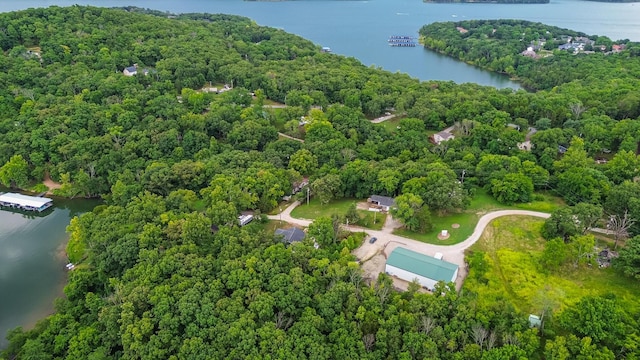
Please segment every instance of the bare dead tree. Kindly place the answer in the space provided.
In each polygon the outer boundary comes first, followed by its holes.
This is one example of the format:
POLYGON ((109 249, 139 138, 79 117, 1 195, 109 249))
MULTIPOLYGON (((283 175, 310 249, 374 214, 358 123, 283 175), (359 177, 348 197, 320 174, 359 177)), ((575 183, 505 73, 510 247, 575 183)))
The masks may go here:
POLYGON ((361 272, 359 268, 354 268, 349 270, 349 276, 350 282, 356 287, 354 288, 359 289, 362 283, 363 278, 361 272))
POLYGON ((587 110, 587 106, 586 108, 581 102, 579 102, 570 105, 570 109, 575 117, 577 121, 583 113, 587 110))
POLYGON ((385 286, 378 286, 376 289, 376 293, 379 298, 380 304, 383 305, 386 301, 389 295, 389 287, 385 286))
POLYGON ((495 345, 497 340, 497 336, 495 331, 491 331, 487 339, 487 350, 491 350, 495 345))
POLYGON ((519 339, 514 335, 512 334, 507 334, 503 336, 503 344, 508 345, 519 345, 520 343, 519 339))
POLYGON ((436 324, 433 318, 426 316, 422 316, 420 319, 419 327, 422 332, 426 335, 428 335, 433 328, 434 328, 436 324))
POLYGON ((366 351, 370 351, 371 349, 375 343, 375 335, 373 334, 365 334, 362 339, 365 347, 366 351))
POLYGON ((622 216, 618 215, 610 215, 607 225, 607 229, 611 231, 614 236, 614 249, 617 249, 618 244, 619 240, 625 239, 629 237, 629 229, 635 224, 635 220, 630 217, 626 209, 622 216))
POLYGON ((488 336, 488 331, 478 324, 477 324, 472 327, 472 337, 477 345, 479 345, 482 350, 483 348, 484 343, 488 336))
POLYGON ((280 329, 285 330, 290 327, 293 321, 291 317, 286 315, 283 311, 279 311, 276 315, 275 322, 276 328, 280 329))

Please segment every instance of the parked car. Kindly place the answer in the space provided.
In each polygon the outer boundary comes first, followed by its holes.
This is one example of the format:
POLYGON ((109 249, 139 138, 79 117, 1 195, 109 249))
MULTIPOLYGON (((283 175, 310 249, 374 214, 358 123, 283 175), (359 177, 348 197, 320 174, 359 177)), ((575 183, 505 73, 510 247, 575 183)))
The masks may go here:
POLYGON ((376 242, 377 241, 377 237, 372 237, 369 239, 369 243, 372 244, 376 242))

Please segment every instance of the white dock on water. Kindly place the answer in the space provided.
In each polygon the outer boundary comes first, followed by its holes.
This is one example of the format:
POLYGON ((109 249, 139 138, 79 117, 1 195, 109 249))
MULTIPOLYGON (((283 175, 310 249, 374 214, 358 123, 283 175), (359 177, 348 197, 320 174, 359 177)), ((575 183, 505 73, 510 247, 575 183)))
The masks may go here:
POLYGON ((14 208, 31 211, 36 211, 41 212, 45 210, 53 205, 53 200, 48 198, 24 195, 17 193, 5 193, 0 195, 0 205, 7 207, 14 208))

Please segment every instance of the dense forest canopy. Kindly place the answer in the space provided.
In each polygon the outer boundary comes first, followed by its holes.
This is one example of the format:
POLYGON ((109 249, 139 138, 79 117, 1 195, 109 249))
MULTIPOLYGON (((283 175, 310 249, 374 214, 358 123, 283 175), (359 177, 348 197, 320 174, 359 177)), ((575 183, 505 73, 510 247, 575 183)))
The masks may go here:
MULTIPOLYGON (((337 219, 319 218, 307 229, 314 239, 287 247, 258 221, 240 228, 236 221, 240 211, 268 212, 306 176, 315 196, 324 199, 339 197, 365 198, 374 193, 395 197, 406 205, 406 219, 419 217, 418 230, 428 222, 429 215, 455 212, 469 204, 469 199, 480 186, 505 204, 528 201, 536 190, 550 190, 576 206, 564 211, 640 216, 637 149, 640 127, 634 44, 619 54, 589 58, 557 55, 568 63, 594 67, 594 79, 572 78, 534 93, 441 82, 425 82, 363 66, 357 60, 328 54, 304 39, 233 16, 202 14, 174 15, 74 6, 0 14, 0 182, 25 188, 49 175, 63 184, 58 193, 68 196, 104 196, 107 204, 71 221, 68 254, 78 265, 70 274, 64 297, 56 302, 56 312, 29 331, 12 330, 5 359, 80 359, 363 358, 497 359, 638 358, 638 306, 625 307, 615 294, 596 294, 564 306, 543 331, 530 327, 526 316, 505 298, 487 302, 470 291, 456 292, 452 284, 439 284, 435 296, 422 293, 414 283, 407 292, 396 292, 388 275, 366 280, 350 251, 363 239, 341 232, 337 219), (391 111, 406 115, 395 129, 372 123, 369 119, 391 111), (453 125, 456 138, 436 145, 430 142, 428 130, 438 130, 453 125), (608 79, 606 89, 591 89, 600 77, 608 79), (609 156, 608 164, 595 163, 594 159, 609 156), (300 139, 282 138, 280 132, 300 139), (530 125, 539 131, 529 136, 530 125)), ((562 233, 572 215, 557 214, 549 225, 548 236, 574 242, 579 233, 562 233)), ((622 257, 631 286, 635 286, 635 253, 629 251, 622 257)), ((478 282, 484 282, 481 262, 471 263, 478 282)), ((455 31, 440 40, 457 40, 455 31)), ((637 224, 629 235, 640 233, 637 224)))

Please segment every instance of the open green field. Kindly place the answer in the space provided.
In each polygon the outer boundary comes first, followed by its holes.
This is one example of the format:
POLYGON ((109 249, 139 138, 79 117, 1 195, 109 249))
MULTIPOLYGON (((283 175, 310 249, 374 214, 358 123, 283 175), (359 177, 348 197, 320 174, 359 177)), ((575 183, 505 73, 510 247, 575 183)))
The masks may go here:
MULTIPOLYGON (((318 199, 312 199, 308 204, 304 203, 295 208, 291 213, 291 217, 302 219, 315 219, 319 217, 329 217, 335 214, 342 216, 344 216, 352 203, 362 201, 357 199, 336 199, 325 205, 321 205, 318 199)), ((372 212, 364 210, 357 210, 361 220, 356 224, 352 224, 375 230, 381 230, 386 219, 387 214, 379 213, 375 214, 372 212)))
POLYGON ((547 193, 538 193, 540 200, 511 206, 505 205, 498 202, 483 189, 478 189, 469 206, 466 210, 460 213, 441 216, 432 214, 433 230, 424 234, 422 234, 402 229, 394 231, 395 234, 428 243, 440 245, 452 245, 463 241, 471 235, 480 217, 485 214, 492 211, 508 209, 516 209, 546 212, 551 212, 564 204, 560 198, 551 195, 547 193), (441 230, 449 230, 450 237, 445 240, 439 240, 437 237, 441 230), (452 228, 453 224, 458 224, 460 228, 452 228))
POLYGON ((539 233, 544 220, 533 217, 513 216, 496 219, 486 229, 479 241, 467 251, 467 256, 476 252, 482 252, 481 262, 475 256, 471 262, 469 275, 465 281, 463 289, 476 295, 479 305, 489 307, 500 301, 507 301, 523 313, 540 314, 544 307, 550 306, 554 311, 558 311, 588 295, 600 295, 614 293, 632 313, 640 309, 640 287, 630 279, 621 276, 610 268, 602 269, 596 267, 582 266, 578 268, 568 265, 556 271, 547 274, 540 266, 538 260, 544 248, 545 241, 539 233))
POLYGON ((312 220, 319 217, 331 217, 334 213, 342 216, 346 214, 347 210, 351 203, 360 201, 356 199, 337 199, 332 201, 325 205, 320 204, 320 201, 316 198, 312 198, 308 204, 304 202, 298 206, 291 212, 291 216, 295 218, 312 220))
POLYGON ((380 213, 364 210, 357 210, 360 219, 356 225, 364 227, 369 229, 376 230, 381 230, 386 220, 387 214, 385 213, 380 213))
POLYGON ((381 126, 391 133, 392 133, 396 132, 400 122, 402 118, 401 117, 397 117, 377 124, 379 126, 381 126))

